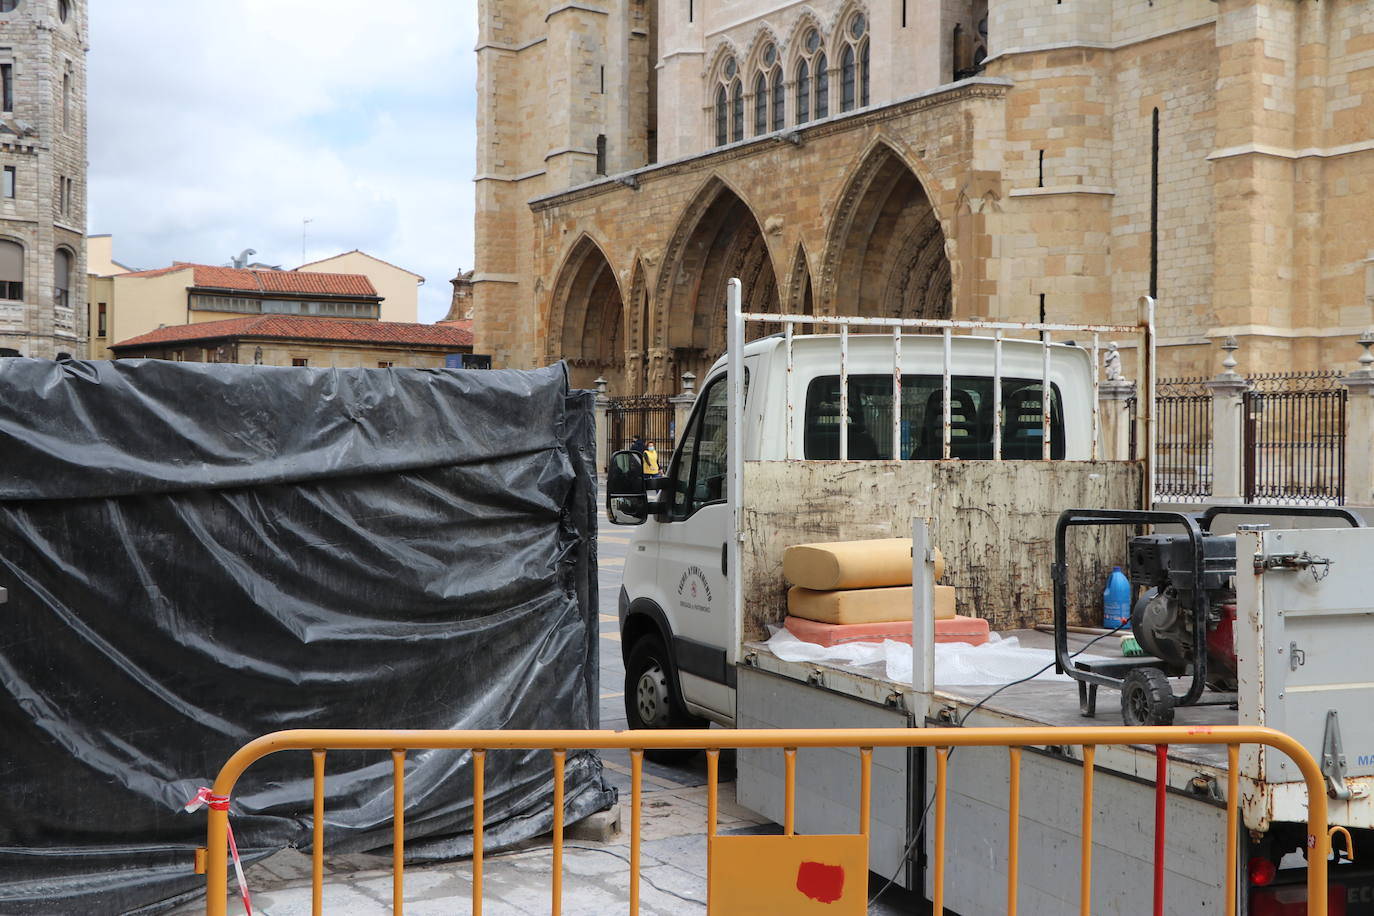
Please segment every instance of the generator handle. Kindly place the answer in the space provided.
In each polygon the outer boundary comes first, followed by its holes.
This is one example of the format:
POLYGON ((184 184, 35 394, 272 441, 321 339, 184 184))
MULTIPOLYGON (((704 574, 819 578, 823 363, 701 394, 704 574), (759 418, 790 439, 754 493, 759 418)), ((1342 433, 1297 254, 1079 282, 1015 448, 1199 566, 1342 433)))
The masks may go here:
MULTIPOLYGON (((1054 564, 1052 568, 1054 611, 1056 673, 1067 674, 1079 681, 1119 688, 1119 680, 1092 672, 1074 669, 1069 653, 1067 635, 1067 593, 1066 532, 1071 527, 1106 525, 1123 525, 1168 524, 1181 526, 1188 535, 1193 556, 1192 573, 1194 595, 1201 595, 1203 582, 1203 529, 1195 515, 1181 512, 1149 510, 1078 509, 1063 510, 1056 524, 1054 564)), ((1175 705, 1192 705, 1199 699, 1206 685, 1207 670, 1205 608, 1200 605, 1193 611, 1199 619, 1195 620, 1192 681, 1184 697, 1175 697, 1175 705)))
POLYGON ((1213 521, 1220 516, 1229 515, 1252 516, 1321 517, 1340 519, 1344 521, 1354 528, 1366 527, 1363 519, 1351 510, 1340 507, 1316 507, 1237 505, 1216 505, 1210 507, 1198 516, 1202 531, 1210 533, 1213 521))

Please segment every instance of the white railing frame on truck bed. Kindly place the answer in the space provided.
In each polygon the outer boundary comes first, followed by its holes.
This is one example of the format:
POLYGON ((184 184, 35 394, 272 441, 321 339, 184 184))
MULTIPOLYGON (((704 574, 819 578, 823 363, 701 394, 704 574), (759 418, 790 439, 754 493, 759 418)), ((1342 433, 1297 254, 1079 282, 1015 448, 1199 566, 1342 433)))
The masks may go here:
MULTIPOLYGON (((951 378, 953 331, 992 332, 994 349, 993 416, 1001 416, 1002 343, 1007 332, 1038 334, 1042 350, 1042 461, 1051 459, 1051 369, 1053 334, 1091 335, 1092 387, 1091 460, 1099 460, 1099 379, 1102 335, 1139 337, 1141 395, 1137 403, 1144 434, 1143 453, 1146 502, 1153 502, 1155 358, 1154 298, 1144 295, 1138 300, 1139 322, 1135 325, 1051 324, 1025 322, 879 318, 850 316, 815 316, 742 312, 740 279, 732 278, 727 283, 727 372, 729 377, 728 422, 729 447, 727 455, 728 491, 736 534, 730 541, 729 570, 739 570, 739 533, 743 531, 741 512, 743 496, 743 416, 744 384, 742 364, 746 322, 783 325, 786 366, 786 394, 785 457, 790 460, 798 457, 793 339, 796 326, 838 327, 840 344, 839 415, 839 460, 848 459, 848 347, 850 328, 889 329, 893 345, 893 387, 892 436, 894 455, 899 455, 902 417, 902 330, 939 331, 943 337, 943 410, 942 457, 951 460, 951 378)), ((1002 423, 993 423, 993 461, 1002 461, 1002 423)), ((742 576, 732 575, 736 609, 742 606, 742 576)))

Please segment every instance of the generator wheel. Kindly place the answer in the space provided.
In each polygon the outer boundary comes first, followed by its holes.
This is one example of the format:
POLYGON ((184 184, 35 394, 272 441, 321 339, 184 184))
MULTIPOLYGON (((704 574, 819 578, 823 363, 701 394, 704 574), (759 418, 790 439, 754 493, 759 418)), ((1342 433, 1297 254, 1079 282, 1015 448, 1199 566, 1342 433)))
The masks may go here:
POLYGON ((1145 667, 1132 670, 1123 681, 1121 689, 1121 702, 1123 723, 1129 726, 1148 726, 1171 725, 1174 720, 1174 699, 1171 686, 1165 674, 1159 668, 1145 667))

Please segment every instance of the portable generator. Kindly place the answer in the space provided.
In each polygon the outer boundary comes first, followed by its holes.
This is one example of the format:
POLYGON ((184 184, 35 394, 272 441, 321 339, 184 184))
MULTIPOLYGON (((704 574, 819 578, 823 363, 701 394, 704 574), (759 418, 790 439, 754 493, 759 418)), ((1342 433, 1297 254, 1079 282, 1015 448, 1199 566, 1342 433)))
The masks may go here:
POLYGON ((1278 518, 1328 517, 1362 528, 1362 519, 1346 509, 1322 507, 1214 506, 1201 513, 1126 510, 1070 509, 1061 514, 1056 527, 1053 575, 1056 670, 1078 681, 1081 714, 1095 717, 1097 687, 1102 686, 1120 690, 1123 722, 1128 725, 1171 725, 1176 706, 1235 703, 1237 664, 1233 634, 1236 623, 1236 536, 1211 532, 1215 519, 1225 515, 1278 518), (1072 659, 1068 646, 1066 533, 1072 527, 1113 525, 1152 526, 1167 525, 1181 527, 1182 533, 1136 535, 1128 541, 1128 576, 1135 593, 1130 619, 1131 633, 1146 655, 1090 661, 1072 659), (1192 678, 1182 696, 1174 693, 1169 678, 1192 678), (1206 688, 1213 693, 1203 700, 1206 688))

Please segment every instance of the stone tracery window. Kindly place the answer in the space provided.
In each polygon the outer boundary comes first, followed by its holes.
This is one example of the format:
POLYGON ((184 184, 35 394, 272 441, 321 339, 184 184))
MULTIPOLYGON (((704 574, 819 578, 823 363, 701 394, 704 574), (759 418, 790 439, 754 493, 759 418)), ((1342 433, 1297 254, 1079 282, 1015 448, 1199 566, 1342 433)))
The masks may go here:
POLYGON ((869 42, 867 32, 867 20, 864 13, 858 11, 850 19, 844 33, 844 42, 841 52, 840 75, 841 111, 852 111, 856 106, 863 107, 869 104, 869 42))
POLYGON ((716 83, 714 112, 715 142, 718 147, 744 138, 744 92, 737 62, 733 56, 728 56, 723 62, 716 83))
POLYGON ((827 117, 829 113, 829 78, 826 54, 823 47, 824 43, 820 34, 815 28, 809 28, 802 38, 796 70, 795 91, 796 103, 795 123, 800 124, 827 117))
POLYGON ((769 41, 759 55, 753 86, 754 123, 753 130, 755 136, 782 129, 785 125, 785 83, 776 45, 769 41))

